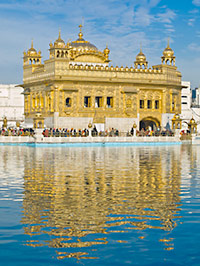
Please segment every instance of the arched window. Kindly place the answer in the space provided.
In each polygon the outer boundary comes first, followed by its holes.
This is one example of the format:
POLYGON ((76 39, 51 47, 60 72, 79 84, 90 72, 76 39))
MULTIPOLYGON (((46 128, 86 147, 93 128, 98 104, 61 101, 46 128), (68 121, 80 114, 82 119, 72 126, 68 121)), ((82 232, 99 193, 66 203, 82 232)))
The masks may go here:
POLYGON ((140 109, 144 109, 144 100, 142 100, 144 99, 140 100, 140 109))
POLYGON ((66 107, 71 107, 71 105, 72 101, 70 97, 67 97, 66 100, 66 107))
POLYGON ((48 108, 51 112, 51 97, 49 95, 48 100, 48 108))
POLYGON ((166 61, 167 66, 168 65, 170 65, 170 60, 168 58, 166 61))
POLYGON ((44 99, 42 95, 40 98, 40 107, 43 108, 44 106, 44 99))
POLYGON ((152 109, 152 100, 147 100, 147 107, 148 109, 152 109))
POLYGON ((159 109, 159 100, 155 100, 155 109, 159 109))

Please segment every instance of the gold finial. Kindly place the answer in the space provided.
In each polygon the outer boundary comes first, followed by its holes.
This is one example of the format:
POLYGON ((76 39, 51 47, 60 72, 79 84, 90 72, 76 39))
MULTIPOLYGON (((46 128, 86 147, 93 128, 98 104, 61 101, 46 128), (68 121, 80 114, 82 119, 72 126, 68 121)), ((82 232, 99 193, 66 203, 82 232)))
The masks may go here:
POLYGON ((140 53, 142 53, 142 42, 140 42, 140 53))
POLYGON ((68 39, 67 44, 67 48, 71 47, 70 46, 71 39, 68 39))
POLYGON ((58 39, 61 39, 61 29, 59 27, 59 34, 58 39))
POLYGON ((78 37, 79 35, 79 39, 82 39, 83 36, 82 31, 82 26, 83 28, 82 24, 79 25, 80 31, 78 37))
POLYGON ((168 39, 167 48, 170 48, 169 44, 170 40, 169 36, 168 39))
POLYGON ((32 38, 31 44, 31 48, 33 48, 33 40, 32 38))

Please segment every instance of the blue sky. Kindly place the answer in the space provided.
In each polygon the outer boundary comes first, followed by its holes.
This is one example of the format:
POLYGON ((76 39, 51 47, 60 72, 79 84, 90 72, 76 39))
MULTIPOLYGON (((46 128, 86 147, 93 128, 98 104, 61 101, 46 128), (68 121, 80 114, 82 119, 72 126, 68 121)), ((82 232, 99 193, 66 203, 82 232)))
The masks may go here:
POLYGON ((43 59, 48 59, 48 54, 49 42, 57 40, 59 28, 61 28, 61 33, 62 37, 65 41, 77 39, 78 27, 84 17, 84 26, 83 30, 84 38, 94 44, 101 50, 105 48, 107 43, 110 51, 111 64, 121 66, 132 66, 141 44, 150 66, 160 63, 163 50, 166 46, 168 37, 170 37, 170 46, 174 50, 176 58, 176 64, 183 76, 183 80, 191 81, 193 88, 200 85, 200 0, 118 0, 10 0, 0 0, 0 7, 0 83, 22 83, 22 63, 23 51, 29 49, 33 38, 35 48, 42 51, 43 59))

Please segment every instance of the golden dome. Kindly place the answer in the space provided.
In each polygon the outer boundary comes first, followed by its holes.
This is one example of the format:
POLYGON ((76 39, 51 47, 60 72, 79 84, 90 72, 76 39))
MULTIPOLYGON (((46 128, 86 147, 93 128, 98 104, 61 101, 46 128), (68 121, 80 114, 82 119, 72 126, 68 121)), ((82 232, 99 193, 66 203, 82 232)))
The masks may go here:
POLYGON ((37 54, 37 52, 35 48, 33 46, 33 41, 32 39, 31 46, 31 47, 28 51, 29 55, 33 55, 37 54))
POLYGON ((84 40, 83 37, 82 29, 82 25, 79 25, 80 31, 78 35, 79 38, 77 40, 70 43, 69 44, 71 47, 82 50, 84 49, 87 50, 93 50, 98 51, 97 47, 89 42, 84 40))
POLYGON ((193 117, 192 118, 190 121, 190 124, 195 124, 195 121, 193 117))
POLYGON ((136 69, 141 68, 139 69, 144 68, 146 69, 148 66, 148 61, 147 63, 146 57, 143 53, 142 51, 142 47, 140 47, 140 51, 136 57, 136 62, 135 60, 134 65, 136 69))
POLYGON ((175 114, 173 118, 175 120, 180 120, 180 118, 179 114, 175 114))
POLYGON ((110 51, 107 45, 106 44, 106 48, 104 50, 104 54, 109 54, 110 52, 110 51))
POLYGON ((163 56, 166 57, 173 57, 174 55, 174 51, 169 47, 165 48, 165 50, 163 52, 163 56))
POLYGON ((61 36, 61 32, 59 29, 59 34, 58 39, 54 42, 54 46, 63 47, 65 46, 65 42, 62 40, 61 36))
POLYGON ((136 62, 141 63, 145 62, 144 63, 147 61, 146 60, 146 56, 143 54, 142 49, 141 47, 140 50, 140 51, 136 57, 136 62))
POLYGON ((174 55, 174 51, 170 48, 169 43, 169 39, 168 42, 167 46, 163 52, 163 56, 166 57, 173 57, 174 55))

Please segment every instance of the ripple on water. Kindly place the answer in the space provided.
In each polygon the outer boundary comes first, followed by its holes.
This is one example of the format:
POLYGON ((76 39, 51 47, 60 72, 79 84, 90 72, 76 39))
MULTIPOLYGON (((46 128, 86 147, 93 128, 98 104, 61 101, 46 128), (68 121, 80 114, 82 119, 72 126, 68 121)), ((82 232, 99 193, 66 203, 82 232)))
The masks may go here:
MULTIPOLYGON (((121 264, 128 258, 127 262, 137 265, 162 262, 166 259, 170 262, 176 261, 191 264, 190 253, 182 252, 186 242, 194 243, 198 237, 184 232, 188 225, 194 226, 192 231, 197 229, 198 225, 197 219, 199 214, 199 170, 197 160, 200 152, 194 146, 137 147, 53 148, 2 147, 1 158, 3 163, 0 167, 2 174, 0 190, 0 200, 10 202, 7 217, 9 221, 12 215, 21 219, 15 223, 21 226, 22 234, 13 234, 12 239, 6 239, 6 234, 1 223, 0 240, 10 253, 14 247, 20 250, 15 256, 19 256, 20 252, 24 252, 26 259, 30 256, 29 250, 36 254, 40 253, 42 259, 47 260, 46 266, 57 260, 70 263, 74 260, 87 259, 87 264, 91 260, 100 265, 110 265, 111 261, 121 264)), ((191 244, 190 252, 196 246, 191 244)), ((7 210, 1 209, 5 215, 7 210)))

